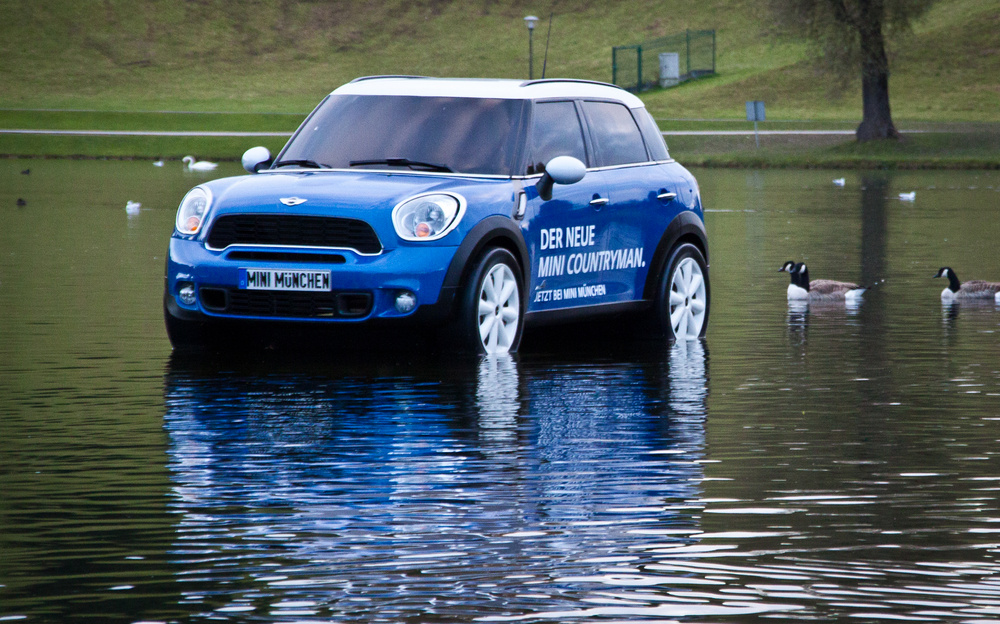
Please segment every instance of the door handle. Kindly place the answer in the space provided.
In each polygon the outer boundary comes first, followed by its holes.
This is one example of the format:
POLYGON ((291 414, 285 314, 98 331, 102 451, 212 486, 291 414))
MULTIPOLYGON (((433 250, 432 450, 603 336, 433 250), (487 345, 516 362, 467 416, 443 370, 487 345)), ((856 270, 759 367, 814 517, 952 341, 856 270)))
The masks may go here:
POLYGON ((609 198, 599 197, 595 197, 589 202, 591 206, 601 206, 605 205, 609 202, 609 198))
POLYGON ((657 195, 657 199, 664 201, 670 201, 676 198, 677 194, 672 192, 668 192, 664 191, 657 195))

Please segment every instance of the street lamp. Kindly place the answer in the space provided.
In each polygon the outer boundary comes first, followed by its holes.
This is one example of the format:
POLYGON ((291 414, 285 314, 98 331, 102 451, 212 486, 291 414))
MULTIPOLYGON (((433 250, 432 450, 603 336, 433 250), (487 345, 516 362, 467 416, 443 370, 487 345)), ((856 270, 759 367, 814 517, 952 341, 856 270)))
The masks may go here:
POLYGON ((532 36, 535 25, 539 18, 532 15, 524 17, 524 20, 529 32, 529 79, 533 79, 533 47, 532 36))

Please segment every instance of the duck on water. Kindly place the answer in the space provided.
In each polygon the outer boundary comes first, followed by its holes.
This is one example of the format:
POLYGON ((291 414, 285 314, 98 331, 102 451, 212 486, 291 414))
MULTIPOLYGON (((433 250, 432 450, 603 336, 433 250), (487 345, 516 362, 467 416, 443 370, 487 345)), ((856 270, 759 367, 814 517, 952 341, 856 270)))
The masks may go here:
POLYGON ((806 264, 787 260, 778 272, 789 272, 791 281, 787 291, 787 298, 791 301, 836 301, 859 302, 866 289, 854 283, 822 279, 810 280, 806 264))
POLYGON ((952 268, 948 267, 941 267, 933 278, 945 278, 949 279, 949 284, 941 293, 941 301, 948 302, 959 300, 979 300, 993 298, 996 303, 1000 305, 1000 282, 991 282, 980 280, 971 280, 964 282, 960 282, 952 268))
POLYGON ((191 155, 183 157, 182 161, 186 166, 187 170, 192 171, 213 171, 219 164, 209 161, 198 161, 191 155))

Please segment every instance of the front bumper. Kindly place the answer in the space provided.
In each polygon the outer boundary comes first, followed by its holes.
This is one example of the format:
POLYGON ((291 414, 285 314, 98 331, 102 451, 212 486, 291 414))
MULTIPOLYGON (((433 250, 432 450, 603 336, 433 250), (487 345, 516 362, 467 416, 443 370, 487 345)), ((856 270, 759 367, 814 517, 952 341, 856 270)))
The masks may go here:
POLYGON ((454 297, 454 290, 441 287, 458 247, 418 244, 402 246, 373 255, 364 255, 348 250, 341 250, 234 246, 221 251, 207 249, 203 243, 174 236, 170 241, 165 280, 165 310, 175 318, 192 321, 222 321, 227 320, 312 322, 340 324, 427 319, 441 316, 449 311, 454 297), (330 292, 275 291, 240 288, 240 269, 288 269, 298 271, 330 271, 330 292), (412 310, 401 312, 396 307, 397 296, 403 292, 412 294, 417 304, 412 310), (192 287, 195 295, 193 303, 185 303, 179 296, 183 287, 192 287))

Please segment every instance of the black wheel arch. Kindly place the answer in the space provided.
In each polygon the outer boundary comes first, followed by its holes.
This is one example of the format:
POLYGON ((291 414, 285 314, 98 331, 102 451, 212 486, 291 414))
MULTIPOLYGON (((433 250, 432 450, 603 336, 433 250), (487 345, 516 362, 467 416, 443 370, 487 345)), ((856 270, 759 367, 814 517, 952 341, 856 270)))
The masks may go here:
POLYGON ((445 275, 442 287, 442 299, 447 298, 451 301, 443 301, 439 298, 439 303, 444 303, 449 309, 453 308, 456 295, 467 281, 469 274, 474 268, 475 260, 488 249, 498 247, 506 249, 512 254, 519 264, 523 288, 527 288, 531 269, 527 246, 521 231, 516 222, 509 217, 498 215, 493 215, 482 220, 470 230, 456 252, 445 275))
POLYGON ((684 243, 690 243, 696 246, 702 254, 708 268, 709 258, 707 236, 702 219, 695 213, 685 210, 671 221, 661 238, 653 255, 651 267, 644 284, 643 298, 648 300, 653 298, 658 284, 663 272, 666 268, 666 262, 672 250, 678 245, 684 243))

